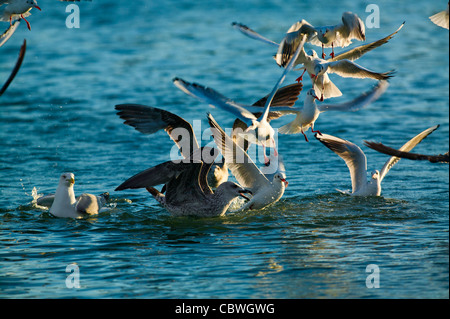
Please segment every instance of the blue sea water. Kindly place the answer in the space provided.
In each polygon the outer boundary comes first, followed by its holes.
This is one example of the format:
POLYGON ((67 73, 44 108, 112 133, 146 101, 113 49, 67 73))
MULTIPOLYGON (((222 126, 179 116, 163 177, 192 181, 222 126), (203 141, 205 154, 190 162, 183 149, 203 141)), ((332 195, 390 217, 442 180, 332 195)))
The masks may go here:
MULTIPOLYGON (((336 189, 352 188, 346 164, 307 132, 311 142, 306 143, 302 135, 278 135, 279 152, 285 157, 289 186, 280 202, 263 210, 234 213, 215 218, 172 217, 144 190, 113 191, 117 186, 135 173, 168 160, 173 144, 164 131, 150 136, 141 134, 122 123, 113 106, 122 103, 138 103, 163 108, 184 117, 187 121, 202 120, 202 130, 207 129, 206 112, 210 111, 223 127, 231 127, 234 119, 224 111, 212 108, 184 94, 171 83, 176 76, 209 86, 239 102, 252 103, 269 93, 282 71, 273 61, 274 48, 247 38, 231 27, 233 21, 244 23, 274 41, 279 41, 292 23, 303 18, 315 25, 337 24, 343 11, 355 12, 364 20, 372 13, 365 11, 370 2, 354 1, 166 1, 105 1, 80 2, 80 28, 66 28, 67 3, 51 0, 40 0, 41 12, 32 10, 30 32, 24 22, 0 51, 0 84, 5 81, 13 67, 23 40, 27 39, 27 51, 21 70, 0 101, 0 298, 449 298, 449 292, 449 167, 445 164, 401 160, 383 180, 382 197, 354 198, 340 194, 336 189), (75 172, 75 194, 111 192, 108 211, 86 220, 58 219, 31 203, 33 187, 42 195, 55 192, 61 172, 75 172), (80 288, 68 288, 66 267, 72 264, 79 266, 80 288), (367 288, 366 281, 374 273, 366 272, 367 265, 377 265, 379 272, 379 288, 367 288)), ((405 20, 405 26, 390 42, 361 58, 357 63, 377 71, 397 70, 387 91, 377 102, 358 112, 331 112, 322 114, 316 122, 316 129, 351 141, 361 146, 368 158, 368 170, 380 169, 388 157, 363 146, 363 140, 373 140, 397 147, 428 127, 439 123, 441 127, 415 148, 417 152, 432 154, 445 153, 449 147, 449 32, 431 23, 428 17, 446 8, 446 1, 382 1, 372 2, 379 7, 380 26, 366 29, 367 41, 373 41, 392 33, 405 20)), ((340 102, 350 99, 376 84, 371 80, 346 79, 330 75, 344 96, 329 101, 340 102)), ((301 103, 311 83, 306 79, 297 105, 301 103)), ((287 123, 289 117, 271 122, 275 128, 287 123)), ((285 83, 293 83, 299 74, 292 71, 285 83)), ((0 22, 1 31, 9 24, 0 22)))

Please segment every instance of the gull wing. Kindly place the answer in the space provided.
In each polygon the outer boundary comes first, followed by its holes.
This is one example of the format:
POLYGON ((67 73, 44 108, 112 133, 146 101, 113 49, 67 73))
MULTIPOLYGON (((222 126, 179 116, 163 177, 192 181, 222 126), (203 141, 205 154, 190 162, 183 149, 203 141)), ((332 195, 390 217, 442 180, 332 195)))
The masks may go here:
POLYGON ((319 135, 317 132, 314 136, 328 148, 334 152, 340 157, 344 160, 347 165, 350 172, 352 184, 352 192, 354 193, 362 187, 367 183, 367 162, 366 157, 362 150, 356 145, 346 140, 345 140, 326 134, 319 135))
POLYGON ((414 160, 426 160, 432 163, 449 163, 449 152, 444 154, 432 155, 428 155, 408 152, 400 151, 397 149, 389 147, 383 144, 378 142, 364 141, 364 144, 368 147, 373 149, 381 153, 392 156, 414 160))
POLYGON ((3 86, 0 90, 0 96, 5 92, 8 87, 15 77, 18 72, 20 68, 22 63, 25 56, 26 48, 26 40, 24 40, 23 44, 19 53, 19 56, 15 66, 11 73, 9 77, 3 86))
POLYGON ((382 80, 377 83, 371 90, 364 93, 350 101, 338 104, 320 104, 317 106, 320 112, 331 111, 356 111, 364 107, 377 100, 387 89, 390 84, 386 81, 382 80))
POLYGON ((332 62, 345 59, 351 61, 353 61, 359 58, 366 53, 388 42, 395 34, 401 30, 405 23, 404 21, 397 30, 391 34, 379 40, 372 42, 368 44, 362 45, 346 51, 340 53, 333 58, 329 58, 325 61, 332 62))
POLYGON ((190 169, 194 166, 201 166, 203 162, 199 161, 195 161, 188 163, 168 161, 155 166, 145 170, 131 177, 124 182, 115 189, 115 191, 118 191, 126 189, 134 189, 150 187, 162 184, 167 184, 170 180, 179 176, 182 172, 190 169))
MULTIPOLYGON (((399 150, 405 152, 409 152, 424 139, 439 127, 439 125, 435 125, 427 129, 415 136, 403 145, 399 150)), ((380 171, 380 182, 381 182, 388 172, 401 158, 393 156, 386 162, 380 171)))
POLYGON ((236 179, 242 187, 254 190, 270 182, 259 169, 246 152, 229 137, 218 124, 210 113, 208 113, 208 119, 215 142, 219 148, 229 168, 236 179))
MULTIPOLYGON (((20 20, 22 19, 17 19, 19 20, 14 21, 12 25, 7 28, 0 36, 0 47, 4 45, 14 33, 19 25, 20 25, 20 20)), ((1 6, 1 1, 0 4, 1 6)))
POLYGON ((293 69, 295 62, 297 59, 301 51, 304 51, 303 48, 307 38, 307 34, 303 34, 300 38, 300 42, 297 48, 296 49, 295 53, 290 59, 281 76, 278 81, 275 85, 272 91, 266 101, 263 114, 258 118, 259 123, 263 120, 267 120, 269 114, 270 106, 275 95, 277 91, 278 90, 285 79, 287 74, 293 69))
POLYGON ((340 60, 336 61, 327 63, 328 65, 328 73, 335 73, 342 77, 363 78, 371 78, 379 80, 386 80, 393 76, 393 71, 389 71, 384 73, 380 73, 372 71, 361 66, 349 60, 340 60))
POLYGON ((170 112, 158 108, 135 104, 121 104, 114 107, 120 112, 116 113, 126 122, 123 123, 133 127, 138 131, 144 134, 152 134, 162 129, 166 131, 170 138, 175 142, 184 158, 189 158, 191 154, 195 152, 199 149, 199 145, 192 128, 191 124, 182 118, 170 112))
POLYGON ((75 204, 75 209, 79 214, 83 214, 92 215, 98 214, 99 210, 105 205, 109 197, 109 193, 104 193, 99 196, 84 193, 79 196, 75 204))
POLYGON ((263 42, 270 45, 274 46, 278 48, 279 44, 269 39, 268 39, 261 35, 256 32, 247 26, 240 23, 234 22, 231 25, 245 35, 253 39, 255 39, 263 42))
POLYGON ((231 113, 242 120, 248 125, 252 125, 252 120, 256 120, 256 117, 250 112, 246 110, 244 106, 237 103, 232 100, 227 98, 218 92, 211 88, 205 87, 196 83, 190 83, 180 78, 174 78, 173 81, 174 85, 187 94, 192 96, 200 100, 209 104, 220 108, 231 113))

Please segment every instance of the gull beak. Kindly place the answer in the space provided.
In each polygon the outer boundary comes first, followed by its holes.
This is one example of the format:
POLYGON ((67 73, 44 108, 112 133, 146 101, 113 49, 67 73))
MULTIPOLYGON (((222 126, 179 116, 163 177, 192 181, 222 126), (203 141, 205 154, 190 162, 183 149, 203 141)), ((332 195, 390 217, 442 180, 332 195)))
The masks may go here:
POLYGON ((42 11, 40 7, 38 5, 34 5, 34 7, 40 11, 42 11))
POLYGON ((243 190, 239 192, 240 196, 246 199, 247 200, 251 200, 246 196, 244 194, 244 193, 248 193, 248 194, 252 195, 252 192, 249 190, 243 189, 245 190, 243 190))
POLYGON ((285 185, 285 188, 287 188, 289 183, 286 179, 281 179, 282 183, 283 181, 285 185))
POLYGON ((69 183, 72 184, 76 183, 75 182, 75 180, 76 179, 73 178, 69 179, 69 183))

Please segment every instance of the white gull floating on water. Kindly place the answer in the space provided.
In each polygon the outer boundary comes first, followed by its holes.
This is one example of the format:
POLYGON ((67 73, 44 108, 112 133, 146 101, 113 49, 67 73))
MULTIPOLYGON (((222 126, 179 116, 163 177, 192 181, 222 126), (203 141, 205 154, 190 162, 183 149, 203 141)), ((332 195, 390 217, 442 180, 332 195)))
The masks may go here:
MULTIPOLYGON (((346 140, 326 134, 319 135, 317 134, 314 136, 328 148, 334 152, 345 161, 350 173, 352 184, 352 192, 342 191, 341 192, 351 195, 360 196, 381 196, 381 183, 387 173, 400 159, 399 157, 392 156, 384 165, 380 171, 376 170, 371 172, 371 180, 367 182, 367 160, 363 151, 356 145, 346 140)), ((407 152, 411 150, 425 138, 435 130, 437 129, 439 125, 435 125, 422 132, 414 137, 402 146, 399 150, 407 152)))
POLYGON ((227 135, 214 119, 212 115, 208 113, 208 119, 215 142, 221 151, 229 168, 239 184, 251 191, 254 196, 238 210, 253 209, 261 209, 269 205, 278 201, 283 195, 288 183, 286 180, 285 168, 281 155, 274 157, 265 169, 271 171, 265 174, 258 168, 246 152, 227 135))
POLYGON ((248 200, 245 194, 251 194, 251 191, 244 188, 233 182, 228 181, 220 184, 214 193, 208 184, 207 179, 208 172, 214 160, 213 158, 212 161, 208 163, 201 161, 193 161, 188 163, 168 161, 143 171, 133 176, 117 187, 116 191, 127 189, 133 189, 144 188, 168 211, 175 216, 188 216, 209 217, 220 216, 224 215, 232 202, 236 197, 240 196, 248 200), (152 187, 161 184, 165 184, 165 194, 152 187))
POLYGON ((54 195, 53 202, 50 208, 50 213, 56 217, 69 218, 82 218, 98 214, 100 210, 106 203, 109 198, 109 193, 104 193, 99 196, 83 193, 77 199, 75 196, 73 187, 75 182, 75 178, 73 173, 63 173, 60 177, 59 184, 54 195))

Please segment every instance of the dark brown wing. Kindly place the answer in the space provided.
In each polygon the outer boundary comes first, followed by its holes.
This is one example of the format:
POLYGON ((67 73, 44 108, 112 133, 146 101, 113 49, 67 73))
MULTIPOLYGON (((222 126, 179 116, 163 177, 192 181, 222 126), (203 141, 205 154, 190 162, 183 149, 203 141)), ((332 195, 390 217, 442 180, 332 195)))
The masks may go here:
POLYGON ((20 68, 22 63, 25 56, 26 48, 26 40, 24 40, 23 44, 19 53, 19 56, 15 66, 11 73, 9 77, 3 86, 0 90, 0 96, 4 93, 18 72, 20 68))

